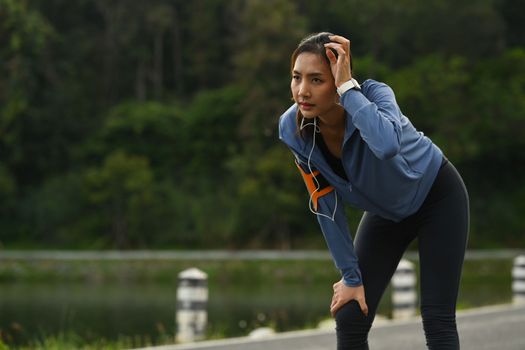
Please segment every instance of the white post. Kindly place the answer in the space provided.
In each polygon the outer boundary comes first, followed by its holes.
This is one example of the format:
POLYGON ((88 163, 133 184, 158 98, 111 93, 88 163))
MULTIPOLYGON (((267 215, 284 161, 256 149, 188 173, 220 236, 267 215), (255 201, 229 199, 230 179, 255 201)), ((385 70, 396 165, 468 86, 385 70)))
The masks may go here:
POLYGON ((413 317, 416 313, 417 296, 416 289, 416 277, 413 263, 404 259, 401 260, 391 281, 393 289, 392 293, 393 315, 393 319, 401 319, 413 317))
POLYGON ((513 304, 525 304, 525 255, 521 255, 514 259, 514 265, 512 270, 513 284, 512 282, 513 300, 513 304))
POLYGON ((207 274, 196 268, 191 268, 181 272, 178 277, 179 283, 177 293, 177 310, 176 314, 177 330, 176 341, 182 343, 191 342, 204 338, 207 319, 207 303, 208 297, 207 274))

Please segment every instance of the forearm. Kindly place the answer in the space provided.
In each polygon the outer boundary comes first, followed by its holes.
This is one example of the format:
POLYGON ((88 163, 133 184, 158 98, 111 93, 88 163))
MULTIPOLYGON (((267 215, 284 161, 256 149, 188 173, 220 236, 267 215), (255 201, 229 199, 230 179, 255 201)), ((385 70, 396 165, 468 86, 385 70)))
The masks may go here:
MULTIPOLYGON (((319 202, 319 211, 323 214, 329 214, 326 216, 322 215, 318 215, 318 221, 335 264, 340 271, 345 285, 350 286, 358 286, 362 284, 361 274, 359 269, 357 256, 355 254, 352 240, 349 231, 348 226, 344 212, 344 208, 341 204, 338 209, 335 205, 335 201, 324 197, 319 202), (334 221, 329 217, 335 210, 334 221)), ((331 196, 338 196, 334 192, 331 196)))
POLYGON ((352 119, 352 122, 359 131, 363 139, 369 146, 376 156, 381 159, 387 159, 392 157, 398 153, 400 148, 400 142, 402 129, 401 124, 401 114, 397 105, 391 89, 385 85, 375 84, 374 89, 371 100, 364 95, 360 90, 354 89, 347 90, 340 98, 341 103, 352 119))

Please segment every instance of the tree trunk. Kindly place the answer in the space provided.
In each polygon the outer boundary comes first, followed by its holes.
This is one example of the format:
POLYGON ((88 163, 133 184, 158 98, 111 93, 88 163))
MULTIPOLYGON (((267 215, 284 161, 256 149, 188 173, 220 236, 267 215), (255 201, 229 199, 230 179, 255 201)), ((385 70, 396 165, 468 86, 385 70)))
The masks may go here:
POLYGON ((182 75, 183 68, 182 51, 181 46, 182 48, 180 29, 179 18, 177 9, 174 11, 173 32, 173 50, 174 88, 177 95, 181 95, 184 91, 184 87, 183 74, 182 75))
POLYGON ((140 60, 138 63, 136 73, 135 88, 136 98, 140 101, 145 101, 147 96, 147 88, 145 78, 146 75, 145 70, 145 64, 143 60, 140 60))
POLYGON ((154 44, 154 57, 153 78, 155 97, 158 100, 162 98, 163 88, 163 49, 164 51, 163 44, 163 30, 159 30, 155 35, 154 44))

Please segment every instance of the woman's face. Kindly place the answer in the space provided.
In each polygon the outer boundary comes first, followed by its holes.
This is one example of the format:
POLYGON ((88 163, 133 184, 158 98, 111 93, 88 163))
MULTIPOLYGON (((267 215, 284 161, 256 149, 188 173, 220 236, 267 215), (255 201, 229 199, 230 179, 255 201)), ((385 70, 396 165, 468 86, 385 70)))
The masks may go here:
POLYGON ((296 102, 304 118, 313 118, 324 115, 331 111, 336 106, 337 100, 337 94, 334 79, 328 64, 321 56, 313 53, 305 52, 297 56, 292 73, 291 89, 294 101, 296 102))

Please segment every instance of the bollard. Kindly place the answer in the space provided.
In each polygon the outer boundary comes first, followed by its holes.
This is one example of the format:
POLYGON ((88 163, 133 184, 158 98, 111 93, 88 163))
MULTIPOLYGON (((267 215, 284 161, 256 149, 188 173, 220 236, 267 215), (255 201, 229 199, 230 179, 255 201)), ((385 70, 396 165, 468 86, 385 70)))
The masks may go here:
POLYGON ((521 255, 514 259, 514 265, 512 271, 512 275, 513 281, 512 285, 513 297, 513 304, 525 304, 525 255, 521 255))
POLYGON ((417 296, 415 286, 416 288, 416 277, 413 263, 406 260, 401 260, 391 281, 393 289, 392 293, 393 315, 393 319, 403 319, 415 316, 416 312, 417 296))
POLYGON ((177 322, 177 330, 176 341, 180 343, 185 343, 203 339, 205 335, 205 331, 207 320, 207 302, 208 298, 207 275, 202 271, 196 268, 191 268, 181 272, 178 277, 177 304, 176 320, 177 322))

